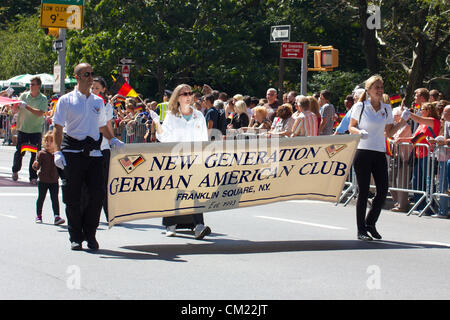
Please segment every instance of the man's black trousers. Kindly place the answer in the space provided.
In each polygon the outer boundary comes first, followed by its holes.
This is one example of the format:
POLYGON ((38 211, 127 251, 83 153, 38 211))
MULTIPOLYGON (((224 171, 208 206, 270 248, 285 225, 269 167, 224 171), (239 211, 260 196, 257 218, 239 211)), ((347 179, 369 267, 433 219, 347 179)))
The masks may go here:
POLYGON ((70 241, 80 243, 84 240, 95 239, 96 230, 99 224, 100 214, 105 191, 104 188, 103 165, 104 157, 87 157, 82 155, 82 153, 63 152, 66 162, 64 170, 64 179, 62 179, 62 183, 63 201, 66 206, 66 214, 68 221, 68 229, 70 237, 70 241), (82 191, 87 195, 87 203, 82 205, 82 191), (85 187, 87 190, 81 190, 85 187))
MULTIPOLYGON (((38 151, 41 149, 41 145, 42 133, 27 133, 18 131, 17 140, 16 151, 14 154, 14 158, 13 163, 12 172, 20 172, 22 165, 22 159, 25 153, 20 152, 22 145, 26 144, 30 144, 36 146, 38 151)), ((32 169, 32 165, 36 158, 36 153, 31 152, 31 155, 29 165, 29 179, 37 179, 37 175, 36 170, 32 169)))

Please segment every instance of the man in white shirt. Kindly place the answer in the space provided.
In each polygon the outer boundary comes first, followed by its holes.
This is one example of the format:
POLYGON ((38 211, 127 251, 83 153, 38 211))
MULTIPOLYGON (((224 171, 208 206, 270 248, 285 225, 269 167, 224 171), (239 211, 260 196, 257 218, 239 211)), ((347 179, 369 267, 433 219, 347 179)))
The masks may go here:
POLYGON ((54 127, 54 139, 57 150, 54 154, 55 165, 62 170, 62 182, 63 200, 66 205, 66 214, 68 222, 68 228, 72 250, 82 250, 82 242, 86 239, 90 250, 98 250, 99 246, 95 236, 99 222, 104 192, 103 181, 103 158, 100 149, 102 135, 108 139, 112 147, 120 147, 123 143, 118 140, 107 125, 104 101, 90 91, 93 81, 93 69, 88 63, 82 63, 75 67, 74 72, 77 84, 74 90, 62 96, 58 101, 53 118, 54 127), (87 205, 81 206, 82 185, 87 187, 89 197, 87 205))

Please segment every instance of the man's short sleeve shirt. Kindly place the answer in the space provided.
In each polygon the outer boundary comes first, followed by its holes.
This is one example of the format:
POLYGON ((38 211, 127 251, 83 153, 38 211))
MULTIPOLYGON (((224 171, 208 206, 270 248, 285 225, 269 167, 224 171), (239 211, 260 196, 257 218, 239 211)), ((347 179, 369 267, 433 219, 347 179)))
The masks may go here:
POLYGON ((78 140, 83 140, 88 136, 98 141, 100 135, 99 128, 106 125, 106 113, 103 100, 99 97, 93 94, 91 94, 87 97, 75 88, 72 92, 66 94, 58 100, 54 115, 53 123, 64 127, 64 132, 68 135, 78 140))
POLYGON ((333 118, 335 114, 335 109, 333 105, 328 103, 324 105, 323 105, 321 109, 320 110, 320 114, 322 118, 322 119, 326 119, 326 123, 321 134, 322 135, 332 135, 333 133, 333 129, 334 123, 333 118))
POLYGON ((207 112, 205 116, 206 123, 207 125, 208 121, 213 121, 213 127, 214 129, 218 129, 218 125, 219 113, 214 107, 211 107, 207 112))
MULTIPOLYGON (((44 118, 43 116, 37 116, 32 113, 28 110, 24 109, 20 109, 17 120, 17 126, 19 131, 26 133, 41 133, 43 128, 44 118)), ((33 108, 38 109, 44 112, 48 111, 47 110, 48 104, 46 96, 41 93, 39 93, 36 97, 32 97, 31 93, 28 91, 21 94, 19 99, 23 101, 28 105, 33 108)))

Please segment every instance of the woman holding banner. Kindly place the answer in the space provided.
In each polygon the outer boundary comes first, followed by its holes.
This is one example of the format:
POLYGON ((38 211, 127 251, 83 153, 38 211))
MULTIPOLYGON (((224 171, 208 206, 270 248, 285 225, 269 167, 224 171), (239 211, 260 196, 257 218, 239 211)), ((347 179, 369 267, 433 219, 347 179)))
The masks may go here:
MULTIPOLYGON (((176 87, 169 101, 167 114, 161 126, 159 116, 151 110, 150 113, 156 129, 156 137, 161 142, 183 142, 208 141, 208 133, 205 119, 202 113, 192 106, 193 98, 193 93, 191 87, 186 84, 182 84, 176 87)), ((166 236, 170 237, 175 235, 177 227, 184 228, 194 226, 195 235, 195 239, 202 239, 211 233, 211 229, 204 225, 203 213, 189 215, 163 218, 163 225, 166 226, 166 236)))
POLYGON ((356 209, 357 223, 357 239, 367 241, 382 238, 375 227, 388 192, 388 168, 385 154, 386 150, 385 135, 391 137, 398 129, 402 127, 410 115, 409 109, 405 109, 402 113, 400 122, 394 125, 391 106, 383 103, 383 81, 380 76, 374 75, 365 81, 365 91, 361 96, 358 103, 353 106, 349 127, 350 134, 360 134, 361 138, 355 156, 353 164, 359 189, 356 209), (369 192, 371 175, 373 176, 376 187, 376 195, 372 203, 372 206, 366 217, 367 202, 369 192), (372 237, 367 233, 368 231, 372 237))

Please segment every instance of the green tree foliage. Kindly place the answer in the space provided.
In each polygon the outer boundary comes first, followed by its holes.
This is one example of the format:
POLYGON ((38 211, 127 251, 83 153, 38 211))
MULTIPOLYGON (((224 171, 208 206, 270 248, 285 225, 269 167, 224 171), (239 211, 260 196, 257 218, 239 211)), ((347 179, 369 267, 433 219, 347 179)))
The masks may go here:
POLYGON ((41 2, 40 0, 2 0, 0 3, 0 29, 6 29, 9 24, 19 19, 24 16, 35 14, 36 10, 39 6, 41 2))
MULTIPOLYGON (((340 67, 331 73, 308 72, 308 92, 327 88, 332 92, 334 105, 341 105, 343 99, 356 85, 376 71, 385 79, 385 92, 396 94, 400 85, 408 85, 410 93, 414 87, 436 84, 436 79, 446 78, 449 72, 445 60, 448 55, 449 11, 444 0, 386 0, 382 1, 350 0, 186 0, 90 0, 85 2, 84 30, 68 30, 67 37, 66 73, 70 76, 75 65, 81 62, 91 62, 95 71, 112 85, 111 73, 120 72, 119 60, 126 57, 137 61, 131 68, 131 85, 146 97, 160 97, 164 89, 173 89, 178 83, 207 84, 214 88, 231 94, 240 93, 263 97, 268 87, 278 88, 280 43, 269 43, 270 26, 288 24, 292 26, 291 41, 308 43, 312 45, 332 45, 340 51, 340 67), (381 5, 382 30, 366 32, 367 7, 372 4, 381 5)), ((4 79, 21 73, 50 72, 57 55, 51 51, 51 38, 44 35, 38 25, 38 14, 39 1, 6 1, 0 8, 0 39, 2 46, 0 58, 0 78, 4 79)), ((300 90, 301 64, 299 60, 286 60, 283 86, 288 90, 300 90)), ((313 66, 313 53, 309 51, 308 65, 313 66)))
POLYGON ((424 86, 424 82, 428 81, 433 78, 447 74, 447 91, 450 70, 445 61, 450 52, 450 12, 447 0, 392 0, 383 2, 383 27, 379 34, 379 41, 382 51, 380 58, 388 68, 385 68, 387 72, 394 70, 402 74, 399 78, 407 78, 407 102, 412 101, 414 89, 424 86))
POLYGON ((7 30, 0 31, 0 45, 1 43, 0 66, 1 70, 0 74, 2 79, 7 79, 20 74, 28 73, 32 74, 41 73, 53 73, 53 64, 56 59, 56 55, 51 51, 51 40, 39 27, 39 16, 35 14, 28 17, 24 17, 17 21, 11 24, 7 30))
POLYGON ((363 83, 370 75, 367 69, 360 72, 351 72, 339 71, 314 73, 308 87, 308 91, 311 93, 318 93, 325 88, 331 92, 331 103, 335 106, 337 111, 342 112, 346 112, 344 102, 346 95, 351 94, 356 85, 363 83))

